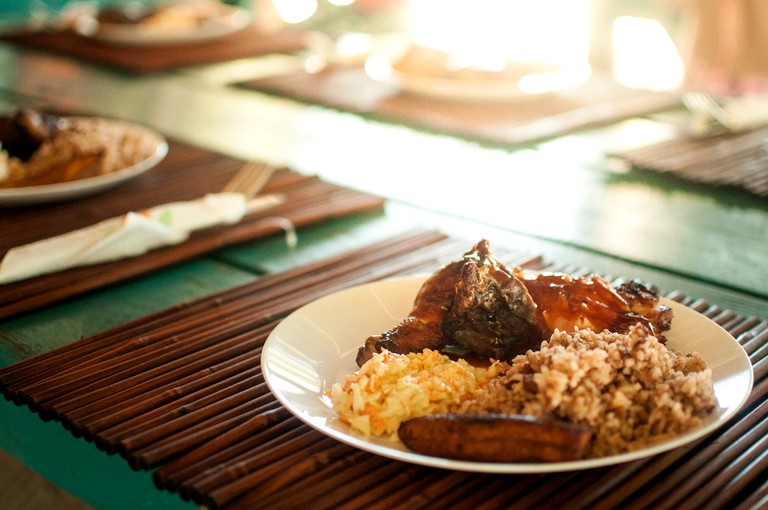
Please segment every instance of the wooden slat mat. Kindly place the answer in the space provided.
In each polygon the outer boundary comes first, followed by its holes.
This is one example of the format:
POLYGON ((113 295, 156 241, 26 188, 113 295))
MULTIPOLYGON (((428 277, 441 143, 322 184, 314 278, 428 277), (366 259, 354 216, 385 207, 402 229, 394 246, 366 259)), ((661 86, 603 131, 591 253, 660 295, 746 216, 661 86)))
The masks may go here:
MULTIPOLYGON (((255 282, 149 316, 0 370, 0 388, 6 397, 33 410, 44 419, 60 420, 74 435, 93 442, 99 449, 121 455, 136 469, 152 470, 156 486, 215 509, 284 508, 567 508, 571 509, 630 508, 748 508, 768 494, 768 341, 768 323, 674 293, 668 297, 688 305, 720 324, 740 341, 751 357, 756 377, 755 388, 745 408, 708 439, 651 458, 603 468, 554 474, 512 475, 466 473, 407 464, 363 452, 324 436, 291 415, 269 392, 260 369, 260 352, 267 335, 282 318, 303 304, 345 287, 395 275, 430 271, 468 249, 468 243, 429 230, 406 233, 340 256, 262 278, 255 282)), ((548 267, 540 258, 521 251, 496 249, 501 260, 534 268, 548 267)))
POLYGON ((698 139, 683 136, 646 146, 610 154, 611 157, 637 169, 651 171, 673 176, 680 179, 719 187, 723 186, 740 188, 757 195, 768 197, 768 127, 745 132, 698 139))
MULTIPOLYGON (((165 267, 207 253, 224 246, 280 232, 282 227, 267 218, 279 217, 287 218, 297 227, 365 211, 380 209, 385 202, 382 198, 324 182, 315 176, 305 176, 287 169, 278 169, 262 193, 282 193, 287 198, 283 204, 249 215, 235 225, 214 227, 194 233, 182 244, 160 248, 138 257, 72 269, 0 286, 0 319, 38 308, 57 301, 165 267)), ((0 258, 13 247, 74 230, 123 213, 173 201, 194 199, 221 188, 242 165, 243 161, 171 140, 168 156, 154 169, 107 192, 72 201, 31 207, 4 208, 0 217, 0 258)))
POLYGON ((70 30, 31 31, 22 29, 3 34, 0 39, 20 46, 45 50, 116 68, 133 73, 140 74, 149 73, 277 53, 293 53, 306 49, 308 44, 307 34, 301 31, 289 30, 278 32, 264 32, 254 25, 243 30, 219 39, 190 44, 136 47, 111 44, 83 37, 70 30))
POLYGON ((408 124, 428 130, 448 133, 475 140, 500 144, 522 144, 657 111, 677 105, 680 101, 680 94, 634 90, 623 87, 610 78, 596 75, 585 84, 560 93, 504 102, 468 102, 441 100, 402 92, 391 86, 377 82, 368 77, 362 69, 355 67, 333 67, 316 74, 302 72, 242 82, 238 86, 293 98, 346 111, 363 114, 386 121, 408 124))

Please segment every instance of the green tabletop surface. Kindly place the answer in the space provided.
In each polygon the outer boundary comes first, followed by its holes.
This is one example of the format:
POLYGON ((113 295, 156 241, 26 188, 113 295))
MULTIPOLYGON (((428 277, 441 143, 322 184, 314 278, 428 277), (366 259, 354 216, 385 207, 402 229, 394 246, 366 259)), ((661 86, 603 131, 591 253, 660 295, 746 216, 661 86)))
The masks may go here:
MULTIPOLYGON (((226 68, 214 80, 209 69, 195 69, 138 77, 64 57, 0 44, 0 108, 22 105, 52 106, 133 120, 152 126, 168 136, 237 157, 258 159, 388 198, 385 210, 331 221, 300 229, 298 246, 290 247, 280 235, 232 246, 149 275, 139 277, 0 322, 0 368, 165 308, 371 243, 415 226, 427 226, 474 242, 483 237, 504 245, 524 247, 552 262, 614 276, 636 277, 656 284, 663 293, 675 290, 747 316, 768 317, 768 200, 734 189, 708 187, 645 173, 614 170, 604 156, 612 150, 667 136, 673 127, 663 118, 634 119, 524 147, 489 147, 473 142, 378 122, 327 109, 237 89, 224 83, 226 68)), ((196 505, 154 488, 150 473, 132 470, 121 458, 105 454, 83 440, 74 438, 56 422, 45 422, 25 408, 4 401, 0 403, 0 449, 92 507, 106 509, 192 509, 196 505)), ((259 73, 261 61, 256 58, 247 72, 259 73)))

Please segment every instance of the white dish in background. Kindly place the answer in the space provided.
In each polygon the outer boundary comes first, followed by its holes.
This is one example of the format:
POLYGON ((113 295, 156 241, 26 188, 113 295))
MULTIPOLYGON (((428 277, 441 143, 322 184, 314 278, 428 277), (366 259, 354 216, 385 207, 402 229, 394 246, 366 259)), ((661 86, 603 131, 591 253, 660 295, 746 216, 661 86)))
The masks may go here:
POLYGON ((222 4, 219 15, 206 20, 195 26, 173 28, 137 23, 99 23, 94 17, 82 18, 76 24, 76 31, 86 37, 109 43, 128 46, 152 46, 188 44, 208 41, 226 36, 242 30, 251 24, 253 19, 251 13, 242 9, 222 4))
POLYGON ((164 159, 168 151, 168 144, 164 137, 156 131, 133 123, 115 120, 99 119, 99 121, 140 131, 142 135, 147 138, 154 147, 154 151, 146 158, 127 167, 104 174, 82 179, 36 186, 26 186, 0 189, 0 206, 16 206, 68 200, 97 193, 109 189, 137 176, 151 169, 164 159))
POLYGON ((363 450, 402 461, 428 466, 464 471, 498 473, 541 473, 584 469, 621 463, 646 457, 682 446, 710 433, 730 419, 745 402, 752 388, 753 374, 750 362, 744 350, 732 336, 717 324, 697 312, 675 302, 665 300, 674 310, 673 326, 667 335, 669 347, 685 352, 698 351, 712 370, 719 408, 705 421, 705 425, 672 440, 634 452, 601 458, 559 463, 490 463, 459 461, 422 455, 410 451, 400 442, 378 437, 366 438, 339 421, 324 394, 334 383, 344 381, 345 376, 356 371, 355 354, 368 336, 386 331, 406 317, 424 278, 406 278, 376 282, 352 288, 326 296, 298 309, 279 324, 268 337, 262 352, 262 366, 265 379, 276 398, 301 420, 326 435, 363 450))

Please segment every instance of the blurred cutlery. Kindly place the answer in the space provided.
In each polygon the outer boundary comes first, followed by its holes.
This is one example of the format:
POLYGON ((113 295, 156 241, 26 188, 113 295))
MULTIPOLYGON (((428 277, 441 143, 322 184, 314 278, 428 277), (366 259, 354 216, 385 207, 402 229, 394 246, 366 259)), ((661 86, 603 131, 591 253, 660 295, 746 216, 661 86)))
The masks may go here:
POLYGON ((735 133, 760 127, 768 123, 768 95, 755 95, 731 98, 724 102, 719 101, 709 93, 691 91, 683 94, 682 100, 686 108, 692 113, 691 126, 694 134, 703 135, 716 134, 723 131, 735 133))
POLYGON ((225 185, 221 191, 232 193, 240 193, 251 199, 264 187, 271 177, 274 172, 274 167, 265 163, 259 162, 247 162, 225 185))

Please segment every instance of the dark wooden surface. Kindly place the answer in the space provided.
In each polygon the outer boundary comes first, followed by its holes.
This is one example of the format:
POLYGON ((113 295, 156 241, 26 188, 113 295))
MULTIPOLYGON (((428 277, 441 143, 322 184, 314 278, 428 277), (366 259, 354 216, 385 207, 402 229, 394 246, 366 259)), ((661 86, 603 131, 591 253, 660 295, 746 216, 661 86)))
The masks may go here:
POLYGON ((400 91, 396 87, 375 81, 359 67, 330 67, 318 73, 297 72, 285 75, 241 82, 238 86, 328 106, 389 121, 415 126, 428 130, 448 133, 488 143, 505 144, 525 144, 583 129, 607 124, 679 105, 680 97, 677 93, 632 90, 619 84, 608 76, 595 75, 587 82, 572 89, 553 94, 534 95, 528 98, 519 98, 504 102, 443 99, 400 91))
MULTIPOLYGON (((7 284, 0 285, 0 320, 49 305, 58 301, 158 270, 230 245, 282 232, 281 225, 269 219, 276 217, 287 219, 297 228, 334 218, 382 208, 384 200, 378 197, 326 183, 316 177, 301 175, 286 169, 275 172, 262 193, 278 193, 286 197, 283 203, 260 212, 248 215, 238 224, 214 227, 193 233, 184 243, 154 250, 142 256, 67 270, 7 284)), ((11 248, 92 225, 104 219, 174 201, 192 200, 221 189, 245 162, 173 141, 170 145, 169 154, 158 166, 125 184, 104 193, 78 200, 43 205, 8 208, 0 218, 0 230, 4 233, 0 243, 0 257, 11 248)))
MULTIPOLYGON (((368 508, 436 506, 495 508, 617 508, 735 508, 749 505, 764 488, 768 467, 763 443, 768 422, 768 332, 764 319, 744 317, 711 304, 672 292, 669 297, 693 307, 734 334, 750 355, 755 371, 755 388, 743 410, 710 437, 650 458, 579 472, 521 475, 475 474, 415 466, 369 454, 331 440, 298 420, 272 397, 261 372, 260 355, 265 338, 279 321, 297 308, 328 293, 379 278, 418 273, 443 264, 467 248, 467 240, 449 239, 437 232, 412 232, 321 262, 268 276, 255 282, 152 315, 0 370, 0 389, 7 398, 39 414, 42 419, 57 421, 74 435, 111 454, 121 455, 135 470, 151 470, 156 486, 213 509, 311 507, 316 508, 368 508), (419 480, 419 484, 403 484, 404 479, 419 480)), ((509 264, 541 269, 559 269, 536 255, 498 246, 497 256, 509 264)))
POLYGON ((39 31, 15 30, 2 35, 1 39, 14 44, 35 48, 62 55, 74 57, 132 73, 141 74, 156 73, 164 71, 274 53, 295 53, 306 49, 308 44, 306 33, 298 31, 288 31, 275 34, 262 31, 254 26, 250 26, 227 37, 193 44, 134 47, 129 45, 114 44, 86 38, 70 30, 49 30, 39 31), (137 50, 141 56, 137 58, 137 50))
POLYGON ((744 190, 768 199, 768 152, 765 145, 768 140, 768 129, 759 128, 750 131, 699 138, 680 136, 645 146, 618 152, 611 156, 638 169, 656 172, 684 180, 719 187, 730 187, 744 190))

